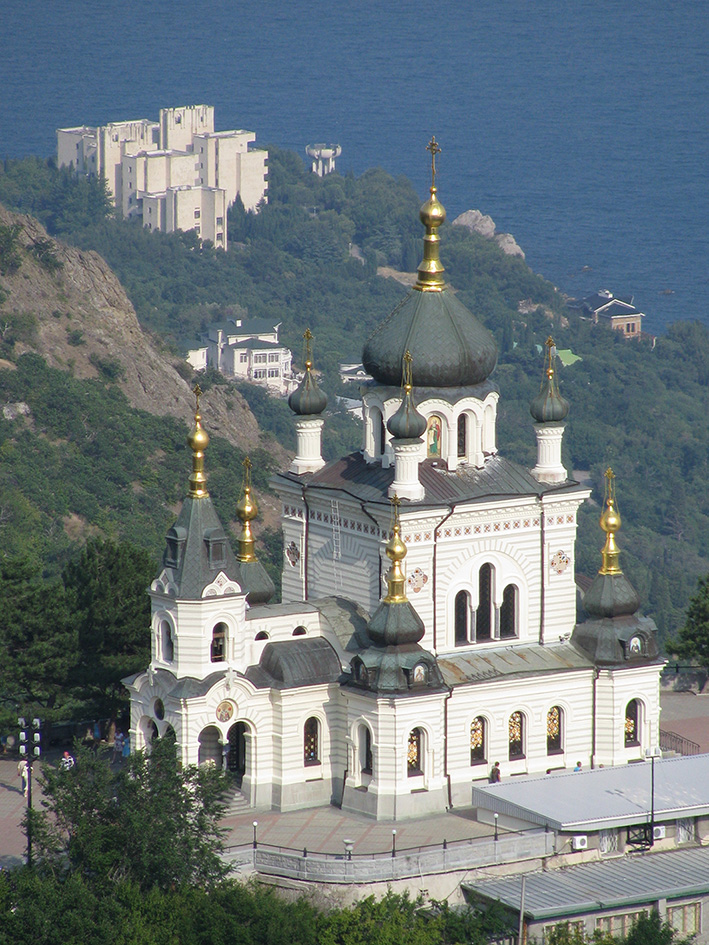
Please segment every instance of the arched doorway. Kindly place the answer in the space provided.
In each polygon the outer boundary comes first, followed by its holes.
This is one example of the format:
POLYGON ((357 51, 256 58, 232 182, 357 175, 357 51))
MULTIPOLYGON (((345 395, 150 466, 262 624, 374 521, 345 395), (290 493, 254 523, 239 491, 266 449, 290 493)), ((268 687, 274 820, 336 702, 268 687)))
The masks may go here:
POLYGON ((199 734, 199 742, 198 763, 200 766, 211 763, 221 768, 222 754, 222 749, 220 743, 220 732, 216 726, 208 726, 199 734))
POLYGON ((227 770, 234 778, 240 788, 247 768, 247 741, 246 736, 249 732, 249 727, 246 722, 240 721, 231 726, 228 733, 228 740, 229 748, 227 756, 227 770))

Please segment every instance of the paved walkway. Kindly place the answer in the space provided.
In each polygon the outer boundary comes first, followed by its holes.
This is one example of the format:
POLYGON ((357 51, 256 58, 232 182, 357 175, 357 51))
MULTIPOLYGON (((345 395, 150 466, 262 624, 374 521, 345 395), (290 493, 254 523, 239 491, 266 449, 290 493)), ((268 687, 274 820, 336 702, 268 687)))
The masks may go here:
MULTIPOLYGON (((257 842, 277 847, 342 855, 345 839, 354 841, 353 854, 372 854, 392 851, 392 831, 396 828, 396 847, 400 850, 491 835, 491 828, 476 821, 472 810, 462 809, 420 819, 395 822, 376 822, 362 816, 346 813, 330 806, 281 814, 273 811, 252 811, 226 818, 224 822, 227 846, 249 845, 253 840, 253 821, 257 821, 257 842)), ((20 826, 26 805, 17 773, 17 759, 0 756, 0 866, 8 867, 23 862, 27 842, 20 826)), ((693 693, 662 693, 662 727, 687 736, 701 744, 703 750, 709 752, 709 695, 697 695, 693 693)), ((35 804, 41 801, 35 790, 35 804)))

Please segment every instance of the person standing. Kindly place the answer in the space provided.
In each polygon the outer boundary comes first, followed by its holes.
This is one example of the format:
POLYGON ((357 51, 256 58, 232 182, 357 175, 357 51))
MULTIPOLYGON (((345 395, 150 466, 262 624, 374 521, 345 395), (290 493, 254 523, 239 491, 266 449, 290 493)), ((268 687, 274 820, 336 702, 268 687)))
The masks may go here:
POLYGON ((582 770, 582 763, 581 761, 577 761, 575 766, 573 770, 576 774, 576 772, 581 772, 582 770))
POLYGON ((25 798, 29 797, 28 796, 29 772, 29 766, 26 758, 21 758, 18 763, 18 775, 22 781, 22 787, 25 798))
POLYGON ((68 751, 64 751, 62 759, 60 761, 60 769, 64 771, 68 771, 75 766, 75 760, 72 755, 68 751))
POLYGON ((497 760, 494 764, 491 770, 489 778, 490 783, 499 783, 501 780, 501 775, 500 764, 497 760))
POLYGON ((118 730, 115 735, 114 742, 112 759, 112 763, 115 763, 118 758, 119 761, 122 757, 124 743, 124 736, 122 731, 118 730))

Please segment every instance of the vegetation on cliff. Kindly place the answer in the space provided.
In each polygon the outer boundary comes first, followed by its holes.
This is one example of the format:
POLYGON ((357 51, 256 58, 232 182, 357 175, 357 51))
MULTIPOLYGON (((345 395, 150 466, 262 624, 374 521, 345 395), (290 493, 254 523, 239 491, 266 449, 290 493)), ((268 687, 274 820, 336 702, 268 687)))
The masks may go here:
MULTIPOLYGON (((597 524, 605 466, 612 464, 618 477, 618 496, 624 523, 620 538, 622 563, 664 636, 676 632, 698 577, 709 571, 709 429, 702 419, 709 410, 709 332, 698 323, 677 323, 652 347, 588 325, 566 311, 563 297, 517 258, 505 256, 495 245, 461 228, 445 226, 441 253, 449 280, 464 301, 496 335, 501 355, 494 377, 501 390, 498 448, 526 466, 533 465, 536 448, 527 405, 538 389, 543 366, 540 348, 551 331, 560 348, 571 348, 582 360, 560 370, 562 390, 571 403, 564 453, 568 467, 586 471, 594 489, 592 502, 581 510, 576 566, 590 576, 598 567, 603 536, 597 524)), ((397 281, 377 276, 378 265, 411 271, 418 263, 421 229, 417 215, 419 199, 408 182, 375 169, 359 177, 334 175, 321 179, 307 172, 298 156, 271 148, 269 205, 257 215, 245 213, 238 204, 230 211, 230 249, 226 254, 198 242, 194 234, 156 234, 110 216, 99 185, 73 179, 36 158, 6 163, 0 171, 0 200, 39 215, 50 229, 84 249, 95 249, 107 259, 126 287, 142 325, 166 338, 175 353, 194 343, 207 324, 235 310, 283 321, 282 337, 300 357, 302 331, 309 325, 315 334, 315 358, 332 405, 336 395, 353 393, 340 384, 335 368, 340 360, 357 359, 368 332, 394 307, 405 291, 397 281)), ((287 407, 242 387, 262 426, 270 426, 284 445, 292 445, 287 407)), ((324 451, 328 457, 359 446, 359 428, 346 415, 328 416, 324 451)), ((3 356, 16 361, 25 336, 38 328, 21 320, 7 331, 20 340, 3 356)), ((29 424, 19 418, 0 423, 8 449, 16 449, 15 436, 29 424)), ((153 551, 164 526, 166 505, 176 497, 168 491, 157 507, 160 521, 144 533, 154 535, 153 551)), ((36 536, 36 509, 31 505, 12 519, 36 536)), ((103 385, 105 399, 114 381, 105 368, 87 400, 103 385)), ((128 538, 133 527, 128 517, 108 535, 128 538)), ((164 454, 150 459, 150 468, 171 465, 169 442, 164 454)), ((51 556, 53 539, 48 535, 33 539, 51 556)), ((41 465, 41 446, 34 445, 30 465, 41 465)), ((212 477, 213 494, 219 500, 223 485, 212 477)), ((8 385, 9 372, 0 372, 0 383, 8 385)), ((167 426, 161 434, 177 446, 167 426)), ((15 498, 20 507, 25 500, 21 488, 15 498)), ((219 386, 237 396, 234 384, 219 386)), ((12 310, 11 297, 0 311, 12 310)), ((105 532, 105 514, 97 520, 105 532)))

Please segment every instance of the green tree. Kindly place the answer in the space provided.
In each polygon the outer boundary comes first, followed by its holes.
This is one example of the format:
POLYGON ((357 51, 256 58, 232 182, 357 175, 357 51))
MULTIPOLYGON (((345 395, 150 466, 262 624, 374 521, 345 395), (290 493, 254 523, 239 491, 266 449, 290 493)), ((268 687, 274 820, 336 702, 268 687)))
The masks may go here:
POLYGON ((211 767, 180 766, 173 737, 155 739, 150 753, 135 752, 121 771, 113 773, 104 755, 79 746, 76 765, 69 771, 42 766, 43 811, 36 815, 34 828, 43 868, 58 876, 67 869, 84 877, 90 885, 133 883, 145 892, 155 887, 164 890, 183 884, 211 887, 226 876, 228 869, 220 856, 223 846, 220 822, 224 809, 222 798, 226 783, 223 773, 211 767))
POLYGON ((687 611, 685 624, 680 630, 676 638, 668 641, 668 651, 683 659, 696 660, 705 668, 709 668, 709 574, 699 580, 696 594, 691 598, 687 611))
POLYGON ((150 555, 127 542, 115 543, 111 541, 92 539, 63 570, 62 578, 78 639, 79 658, 75 667, 73 682, 85 698, 92 700, 99 714, 114 714, 118 703, 125 701, 125 691, 121 682, 122 678, 145 667, 150 659, 150 603, 147 590, 158 568, 150 555))
POLYGON ((0 650, 3 655, 0 661, 0 692, 6 704, 13 704, 26 713, 41 713, 44 719, 57 719, 70 703, 71 677, 78 658, 78 635, 70 615, 62 582, 44 582, 38 568, 28 558, 15 558, 0 559, 0 650))

